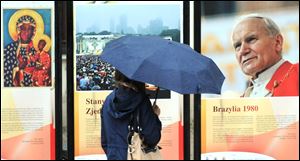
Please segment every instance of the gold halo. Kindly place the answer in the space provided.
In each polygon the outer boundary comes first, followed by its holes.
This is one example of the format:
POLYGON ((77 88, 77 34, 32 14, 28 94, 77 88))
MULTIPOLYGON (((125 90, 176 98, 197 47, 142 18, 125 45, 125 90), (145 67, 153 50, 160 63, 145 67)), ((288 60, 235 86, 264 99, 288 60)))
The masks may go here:
POLYGON ((9 21, 8 27, 9 31, 9 33, 11 37, 14 41, 17 41, 18 39, 18 34, 16 25, 19 18, 25 15, 27 15, 31 17, 35 20, 36 24, 36 31, 32 38, 33 40, 38 35, 40 35, 44 33, 44 23, 42 17, 36 11, 25 9, 23 11, 23 9, 15 12, 11 17, 9 21))
POLYGON ((40 35, 34 39, 33 40, 33 45, 37 52, 38 50, 39 52, 38 45, 39 41, 43 39, 44 41, 45 39, 46 44, 43 50, 47 52, 48 52, 51 46, 51 40, 48 35, 42 34, 44 35, 40 35))

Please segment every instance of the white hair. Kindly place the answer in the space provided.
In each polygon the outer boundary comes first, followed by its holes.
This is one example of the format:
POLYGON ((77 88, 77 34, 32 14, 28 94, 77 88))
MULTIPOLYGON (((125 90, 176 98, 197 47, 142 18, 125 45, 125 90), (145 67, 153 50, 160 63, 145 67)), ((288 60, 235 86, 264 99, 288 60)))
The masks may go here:
POLYGON ((256 13, 252 13, 254 14, 250 14, 242 16, 239 18, 238 18, 237 22, 234 27, 233 29, 235 29, 238 24, 245 20, 254 18, 263 20, 265 27, 267 31, 270 36, 275 36, 279 34, 281 34, 280 30, 276 23, 271 19, 268 17, 260 15, 256 13))

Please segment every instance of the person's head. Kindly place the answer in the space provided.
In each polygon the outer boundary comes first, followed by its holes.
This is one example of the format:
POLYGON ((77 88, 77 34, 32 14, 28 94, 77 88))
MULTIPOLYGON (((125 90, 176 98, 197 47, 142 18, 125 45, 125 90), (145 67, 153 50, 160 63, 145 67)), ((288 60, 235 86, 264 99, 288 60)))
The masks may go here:
POLYGON ((46 45, 46 41, 42 39, 41 39, 38 44, 38 47, 40 51, 42 51, 46 45))
POLYGON ((255 15, 250 15, 240 20, 234 28, 232 34, 232 42, 236 55, 237 60, 243 72, 247 75, 253 76, 254 77, 261 72, 278 62, 282 58, 281 51, 282 53, 283 38, 277 25, 269 18, 261 16, 255 15))
POLYGON ((19 34, 19 36, 21 43, 26 43, 26 44, 30 42, 35 33, 35 30, 36 24, 33 18, 29 16, 26 15, 19 18, 16 25, 17 25, 17 30, 19 34))
POLYGON ((121 86, 125 87, 130 88, 136 91, 145 92, 145 83, 144 83, 130 79, 127 77, 122 73, 118 70, 116 68, 115 73, 115 78, 116 84, 119 88, 121 86))

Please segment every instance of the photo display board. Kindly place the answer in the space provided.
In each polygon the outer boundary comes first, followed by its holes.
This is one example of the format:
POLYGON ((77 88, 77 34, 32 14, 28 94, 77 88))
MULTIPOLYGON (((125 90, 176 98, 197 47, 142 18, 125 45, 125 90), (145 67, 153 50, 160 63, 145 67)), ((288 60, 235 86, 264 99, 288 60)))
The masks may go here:
POLYGON ((54 23, 54 2, 41 2, 29 1, 25 2, 1 1, 1 96, 1 159, 10 160, 24 160, 29 159, 46 160, 55 159, 55 89, 54 54, 55 48, 54 23))
MULTIPOLYGON (((269 97, 276 89, 279 85, 274 80, 273 90, 268 93, 262 90, 257 93, 262 96, 251 97, 243 97, 243 94, 249 84, 250 76, 245 75, 242 71, 236 58, 236 53, 232 44, 231 35, 235 24, 240 17, 251 13, 250 12, 238 12, 234 14, 223 14, 211 16, 207 16, 201 15, 201 28, 201 53, 211 58, 218 66, 224 74, 226 78, 222 87, 221 95, 205 94, 201 96, 200 108, 201 134, 201 150, 199 156, 201 156, 201 160, 299 160, 299 96, 281 96, 269 97), (223 24, 221 29, 219 24, 223 24)), ((299 6, 290 8, 267 11, 250 11, 257 14, 271 18, 278 26, 283 37, 282 52, 282 58, 294 64, 299 63, 299 6)), ((288 76, 290 71, 294 71, 294 75, 297 68, 292 68, 287 73, 284 79, 288 76)), ((250 50, 256 50, 253 45, 250 50)), ((283 79, 280 83, 285 83, 283 79)), ((298 77, 293 75, 299 79, 299 70, 298 77)), ((265 80, 269 80, 266 76, 265 80)))
MULTIPOLYGON (((74 155, 75 159, 106 159, 106 156, 101 146, 101 134, 100 111, 107 95, 113 91, 115 85, 114 78, 115 68, 111 65, 101 61, 99 57, 108 42, 126 35, 153 35, 174 41, 183 42, 183 2, 108 2, 107 3, 95 2, 96 3, 76 2, 73 3, 74 22, 74 155)), ((162 122, 162 137, 159 144, 162 148, 162 152, 164 159, 183 159, 183 127, 181 115, 182 111, 182 101, 180 104, 181 94, 164 89, 160 89, 158 96, 157 105, 161 108, 161 113, 159 117, 162 122)), ((154 98, 154 93, 149 91, 150 98, 154 98)), ((155 100, 151 99, 152 103, 155 100)))

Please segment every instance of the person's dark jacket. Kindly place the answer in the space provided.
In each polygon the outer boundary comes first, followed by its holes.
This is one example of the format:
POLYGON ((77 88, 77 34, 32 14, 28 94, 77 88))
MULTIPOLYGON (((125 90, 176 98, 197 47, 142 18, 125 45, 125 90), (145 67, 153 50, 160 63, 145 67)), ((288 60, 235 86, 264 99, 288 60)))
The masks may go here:
POLYGON ((150 100, 144 93, 134 91, 134 90, 122 87, 114 89, 111 94, 109 94, 105 101, 101 111, 101 144, 106 154, 108 160, 127 160, 127 147, 128 149, 127 136, 129 131, 128 126, 131 118, 131 114, 139 107, 139 112, 140 120, 139 118, 140 125, 142 129, 141 133, 144 138, 144 143, 150 146, 154 146, 160 141, 161 135, 161 129, 162 125, 157 115, 153 112, 150 100))

